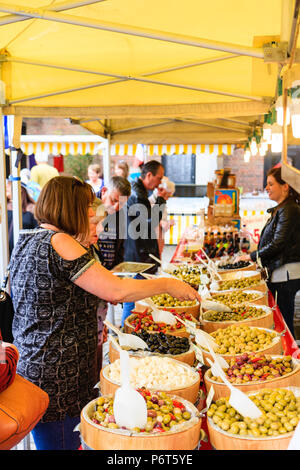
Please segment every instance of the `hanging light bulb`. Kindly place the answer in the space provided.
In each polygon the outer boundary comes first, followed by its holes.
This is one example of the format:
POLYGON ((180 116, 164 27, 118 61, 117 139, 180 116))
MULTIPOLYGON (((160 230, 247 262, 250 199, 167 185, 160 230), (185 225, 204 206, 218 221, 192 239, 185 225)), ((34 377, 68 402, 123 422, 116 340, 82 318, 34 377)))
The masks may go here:
POLYGON ((276 123, 272 124, 272 130, 271 149, 272 153, 278 153, 282 152, 283 144, 283 138, 282 127, 280 126, 276 123))
POLYGON ((264 157, 266 154, 268 149, 268 145, 267 143, 262 141, 259 146, 258 151, 259 155, 262 157, 264 157))
POLYGON ((270 145, 271 141, 271 113, 269 113, 265 115, 265 121, 263 125, 263 133, 262 137, 264 141, 268 142, 270 145))
POLYGON ((249 149, 247 149, 246 151, 245 149, 244 156, 244 160, 247 164, 249 162, 251 157, 251 153, 249 149))
POLYGON ((300 138, 300 98, 292 98, 291 109, 291 120, 293 137, 296 138, 300 138))
POLYGON ((257 143, 255 137, 253 137, 250 144, 250 151, 252 156, 253 156, 257 155, 258 151, 258 148, 257 143))
MULTIPOLYGON (((283 97, 282 95, 277 98, 275 106, 276 111, 277 115, 277 124, 281 126, 283 126, 284 111, 283 104, 283 97)), ((289 96, 287 96, 286 118, 286 125, 289 125, 291 120, 290 112, 291 100, 289 96)))

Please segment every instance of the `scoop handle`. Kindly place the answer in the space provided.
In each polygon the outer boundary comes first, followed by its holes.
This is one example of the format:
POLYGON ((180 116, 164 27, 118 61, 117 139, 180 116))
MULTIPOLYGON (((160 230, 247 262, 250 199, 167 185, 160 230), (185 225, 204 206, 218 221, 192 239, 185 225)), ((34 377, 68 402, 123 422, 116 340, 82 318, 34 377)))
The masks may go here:
POLYGON ((121 347, 118 342, 117 342, 113 336, 109 335, 109 338, 110 340, 119 352, 121 353, 121 351, 123 351, 121 347))
POLYGON ((112 324, 106 319, 102 322, 107 326, 119 336, 123 335, 122 334, 122 333, 116 326, 112 324))
POLYGON ((161 265, 162 264, 161 260, 154 256, 155 255, 149 254, 149 256, 161 265))

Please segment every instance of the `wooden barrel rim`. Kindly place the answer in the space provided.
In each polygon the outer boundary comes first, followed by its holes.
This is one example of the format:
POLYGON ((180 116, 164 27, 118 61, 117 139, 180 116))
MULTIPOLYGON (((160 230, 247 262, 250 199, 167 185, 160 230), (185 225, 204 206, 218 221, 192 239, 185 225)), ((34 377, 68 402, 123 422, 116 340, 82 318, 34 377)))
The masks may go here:
POLYGON ((91 425, 97 429, 100 429, 101 431, 108 432, 113 434, 126 436, 129 437, 139 437, 143 438, 156 437, 162 437, 168 435, 172 435, 179 434, 191 428, 201 420, 201 416, 199 411, 192 403, 185 399, 176 395, 170 394, 169 397, 173 400, 177 400, 183 403, 188 411, 192 413, 191 423, 187 422, 183 424, 185 425, 182 429, 175 431, 167 431, 161 434, 157 433, 138 433, 125 429, 119 429, 107 428, 97 424, 93 422, 87 413, 87 409, 98 399, 96 398, 90 402, 82 409, 81 414, 84 419, 91 425))
MULTIPOLYGON (((238 384, 232 383, 233 386, 248 386, 260 384, 269 384, 273 382, 274 381, 279 380, 282 378, 286 378, 294 374, 300 370, 300 362, 299 362, 293 358, 292 357, 293 366, 294 366, 292 371, 280 377, 275 377, 272 379, 263 382, 259 381, 255 381, 247 382, 240 384, 238 384)), ((205 373, 204 377, 210 382, 213 384, 226 387, 226 385, 222 382, 217 382, 211 379, 211 368, 209 368, 205 373)), ((286 357, 283 355, 271 355, 272 358, 282 357, 286 357)))
MULTIPOLYGON (((195 380, 186 386, 186 387, 182 386, 169 390, 169 392, 176 392, 176 390, 182 390, 182 389, 191 387, 197 383, 200 379, 198 372, 197 372, 190 366, 189 365, 172 358, 167 358, 170 360, 175 362, 181 366, 187 369, 191 369, 192 371, 195 375, 195 380)), ((115 385, 120 386, 121 386, 121 383, 119 383, 107 377, 106 370, 112 365, 110 364, 106 365, 102 370, 103 377, 109 382, 110 382, 115 385)), ((165 390, 161 388, 158 390, 168 393, 168 390, 165 390)), ((138 359, 144 359, 142 358, 135 358, 138 359)), ((152 387, 151 390, 153 390, 152 387)))
MULTIPOLYGON (((258 442, 261 442, 265 440, 269 440, 286 438, 290 438, 294 433, 294 431, 293 431, 283 434, 276 436, 270 436, 259 438, 261 437, 249 436, 240 436, 237 434, 228 433, 228 432, 223 430, 216 425, 210 417, 207 417, 209 424, 214 430, 223 434, 228 437, 231 437, 241 439, 250 440, 254 440, 258 442)), ((297 390, 299 394, 298 396, 300 396, 300 388, 298 387, 280 387, 283 389, 290 390, 292 391, 296 389, 297 390)), ((248 392, 247 394, 248 396, 255 395, 261 392, 258 390, 256 391, 248 392)))
POLYGON ((251 277, 258 278, 261 280, 261 273, 258 271, 249 271, 245 270, 247 271, 237 272, 229 272, 227 273, 225 272, 222 274, 229 275, 228 278, 221 279, 223 280, 219 282, 230 280, 240 280, 244 278, 249 279, 251 279, 251 277), (240 276, 237 275, 241 274, 240 275, 240 276))

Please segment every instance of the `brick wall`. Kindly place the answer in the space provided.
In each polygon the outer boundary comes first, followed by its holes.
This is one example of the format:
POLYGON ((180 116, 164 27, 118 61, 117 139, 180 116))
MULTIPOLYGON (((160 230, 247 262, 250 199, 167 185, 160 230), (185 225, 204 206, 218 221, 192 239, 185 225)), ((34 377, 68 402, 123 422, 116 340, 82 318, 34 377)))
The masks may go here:
POLYGON ((243 155, 244 153, 242 149, 238 149, 233 152, 233 155, 229 156, 224 156, 223 159, 224 167, 229 167, 236 176, 237 181, 236 185, 243 188, 243 192, 252 192, 254 189, 263 190, 264 166, 264 157, 259 156, 251 157, 248 163, 244 161, 243 155))
POLYGON ((22 123, 26 124, 26 134, 29 135, 90 135, 91 133, 79 125, 74 125, 70 123, 69 119, 55 118, 24 118, 22 123))

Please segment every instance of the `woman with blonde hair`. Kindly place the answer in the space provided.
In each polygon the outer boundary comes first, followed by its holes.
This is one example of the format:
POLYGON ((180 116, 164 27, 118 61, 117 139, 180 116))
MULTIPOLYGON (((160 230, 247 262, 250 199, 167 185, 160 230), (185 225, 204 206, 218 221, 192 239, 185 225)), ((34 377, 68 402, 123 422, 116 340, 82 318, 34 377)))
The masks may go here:
POLYGON ((95 195, 90 185, 72 177, 59 176, 50 180, 42 190, 36 206, 35 214, 40 226, 37 230, 22 230, 12 255, 10 270, 10 279, 15 312, 13 323, 13 333, 20 356, 17 373, 35 384, 48 393, 50 400, 49 406, 41 421, 32 432, 35 443, 38 450, 76 449, 80 446, 79 434, 72 431, 79 422, 81 409, 96 396, 95 385, 98 381, 96 356, 97 350, 97 317, 96 312, 100 301, 113 303, 134 301, 166 292, 182 300, 201 300, 199 294, 187 284, 176 279, 162 278, 148 280, 120 279, 102 266, 93 255, 93 251, 85 246, 90 237, 90 220, 94 215, 92 208, 95 195))
POLYGON ((88 166, 88 171, 87 169, 88 175, 88 180, 86 180, 87 183, 91 185, 95 193, 99 193, 104 185, 101 168, 99 164, 95 163, 88 166))

